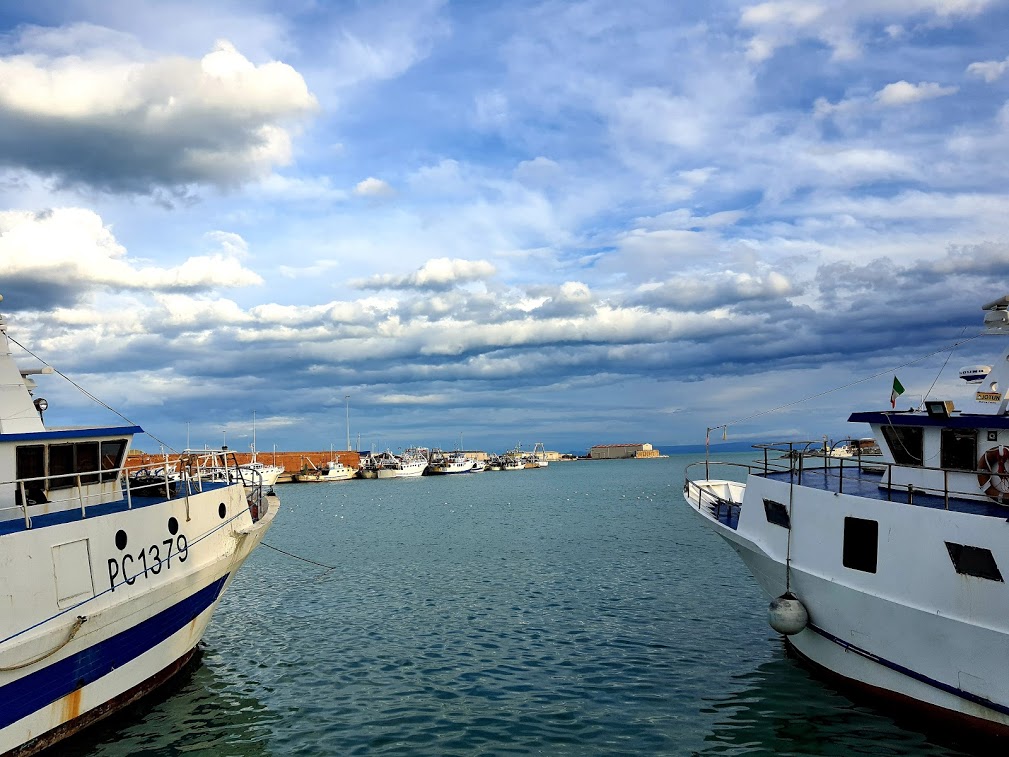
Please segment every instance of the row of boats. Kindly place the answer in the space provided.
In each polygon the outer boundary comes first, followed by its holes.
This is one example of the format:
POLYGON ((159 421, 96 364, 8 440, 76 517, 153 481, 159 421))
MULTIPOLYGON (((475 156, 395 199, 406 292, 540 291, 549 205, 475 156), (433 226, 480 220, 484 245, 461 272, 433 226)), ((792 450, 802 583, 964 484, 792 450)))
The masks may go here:
MULTIPOLYGON (((293 480, 297 482, 323 482, 348 480, 354 478, 374 479, 407 478, 425 475, 451 475, 506 470, 510 471, 544 467, 548 465, 541 444, 537 444, 532 453, 524 453, 515 449, 502 455, 491 455, 485 460, 479 460, 461 451, 446 452, 439 449, 411 448, 398 455, 388 450, 377 454, 369 452, 362 455, 359 466, 355 468, 335 459, 320 467, 314 465, 294 475, 293 480)), ((269 473, 274 476, 271 486, 283 472, 283 468, 273 466, 276 470, 269 473)))

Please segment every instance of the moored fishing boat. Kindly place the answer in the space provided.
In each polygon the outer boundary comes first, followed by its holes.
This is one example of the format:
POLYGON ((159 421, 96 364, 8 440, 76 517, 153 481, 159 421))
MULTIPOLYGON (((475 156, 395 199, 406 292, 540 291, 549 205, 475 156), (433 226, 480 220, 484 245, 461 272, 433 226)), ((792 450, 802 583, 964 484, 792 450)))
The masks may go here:
POLYGON ((358 470, 345 464, 338 460, 331 460, 320 468, 314 466, 293 476, 296 482, 328 482, 349 480, 357 476, 358 470))
POLYGON ((446 453, 439 450, 432 450, 430 461, 426 473, 434 475, 447 475, 471 472, 476 462, 460 451, 446 453))
MULTIPOLYGON (((764 460, 748 467, 746 482, 710 476, 712 466, 731 465, 704 461, 704 475, 693 476, 698 464, 688 467, 683 495, 694 513, 735 549, 771 601, 767 619, 802 657, 850 684, 983 730, 1009 735, 1009 594, 1003 572, 1009 568, 1009 541, 1001 534, 1009 514, 1009 349, 1004 349, 981 386, 958 401, 925 399, 921 409, 855 412, 848 421, 868 423, 881 443, 882 460, 867 468, 856 459, 821 456, 813 460, 801 453, 806 442, 759 445, 764 460)), ((1009 296, 984 305, 984 336, 1009 336, 1009 296)), ((892 405, 904 388, 895 379, 892 405)))
POLYGON ((184 457, 174 474, 166 467, 141 479, 131 477, 124 461, 138 426, 57 428, 44 425, 45 400, 32 397, 35 373, 52 373, 51 369, 19 369, 11 354, 5 323, 0 319, 0 606, 0 754, 30 755, 132 702, 166 681, 191 658, 225 590, 273 521, 280 503, 259 484, 249 489, 226 480, 215 482, 191 475, 189 457, 184 457))

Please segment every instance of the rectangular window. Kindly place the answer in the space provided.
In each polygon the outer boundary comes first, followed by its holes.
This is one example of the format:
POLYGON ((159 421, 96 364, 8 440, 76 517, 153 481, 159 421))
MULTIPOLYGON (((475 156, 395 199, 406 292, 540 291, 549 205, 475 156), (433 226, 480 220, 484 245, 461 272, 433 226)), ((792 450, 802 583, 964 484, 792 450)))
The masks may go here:
POLYGON ((878 536, 878 525, 876 521, 847 516, 844 521, 843 562, 844 567, 871 573, 876 573, 877 567, 878 536))
MULTIPOLYGON (((32 445, 30 446, 19 446, 16 450, 16 479, 20 480, 45 477, 44 459, 45 445, 32 445)), ((43 482, 36 482, 36 486, 44 486, 43 482)))
POLYGON ((101 442, 101 466, 102 472, 101 476, 103 481, 115 480, 118 474, 118 470, 122 462, 123 455, 126 449, 126 439, 101 442))
POLYGON ((81 484, 95 483, 99 481, 99 472, 100 463, 98 442, 80 442, 75 445, 75 470, 80 476, 81 484))
POLYGON ((74 462, 74 444, 67 444, 49 445, 49 489, 67 488, 76 486, 74 462))
POLYGON ((910 465, 921 466, 923 462, 923 429, 919 427, 891 426, 881 426, 885 441, 896 463, 902 465, 910 465))
POLYGON ((989 549, 954 543, 946 542, 946 546, 957 573, 986 579, 994 581, 1003 582, 1003 578, 992 553, 989 549))
POLYGON ((977 467, 977 429, 961 429, 943 428, 941 434, 940 466, 945 469, 974 471, 977 467))
POLYGON ((786 529, 790 529, 790 520, 787 507, 783 504, 765 497, 763 500, 766 520, 770 523, 781 526, 786 529))

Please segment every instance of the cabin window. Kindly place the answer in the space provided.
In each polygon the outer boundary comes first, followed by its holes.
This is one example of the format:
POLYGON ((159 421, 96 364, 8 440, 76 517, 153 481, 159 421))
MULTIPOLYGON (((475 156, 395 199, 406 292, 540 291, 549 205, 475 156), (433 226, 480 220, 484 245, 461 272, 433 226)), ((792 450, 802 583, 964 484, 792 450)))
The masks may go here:
POLYGON ((786 529, 790 529, 790 520, 788 510, 785 505, 776 501, 766 498, 763 499, 766 520, 770 523, 781 526, 786 529))
POLYGON ((992 553, 989 549, 954 543, 946 542, 946 546, 957 573, 986 579, 994 581, 1003 582, 1003 578, 992 553))
POLYGON ((75 487, 74 444, 59 444, 49 446, 49 486, 52 489, 75 487))
POLYGON ((118 474, 118 470, 122 463, 123 455, 126 449, 126 439, 101 442, 101 466, 102 472, 101 477, 103 481, 108 481, 115 480, 118 474))
POLYGON ((881 427, 885 441, 896 463, 900 465, 910 465, 921 466, 923 462, 923 431, 922 427, 897 426, 888 425, 881 427))
MULTIPOLYGON (((45 445, 18 446, 16 452, 16 479, 20 480, 38 478, 45 477, 44 461, 45 445)), ((42 486, 43 482, 39 481, 36 485, 42 486)))
POLYGON ((876 573, 877 567, 878 538, 878 525, 876 521, 847 516, 844 520, 843 565, 848 568, 871 573, 876 573))
POLYGON ((80 476, 81 484, 87 484, 99 482, 99 469, 100 465, 99 448, 99 443, 97 442, 80 442, 75 445, 75 470, 80 476))
POLYGON ((945 469, 964 470, 975 470, 977 466, 977 431, 973 429, 962 429, 944 428, 941 432, 940 466, 945 469))

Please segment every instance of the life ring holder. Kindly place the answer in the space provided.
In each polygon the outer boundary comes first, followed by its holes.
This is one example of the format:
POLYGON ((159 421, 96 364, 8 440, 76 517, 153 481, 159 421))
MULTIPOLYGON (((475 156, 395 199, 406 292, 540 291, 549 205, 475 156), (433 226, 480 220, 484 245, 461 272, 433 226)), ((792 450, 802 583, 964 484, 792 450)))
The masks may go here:
POLYGON ((978 461, 978 472, 977 476, 980 487, 985 495, 999 504, 1009 505, 1009 447, 1000 445, 990 448, 982 454, 978 461))

